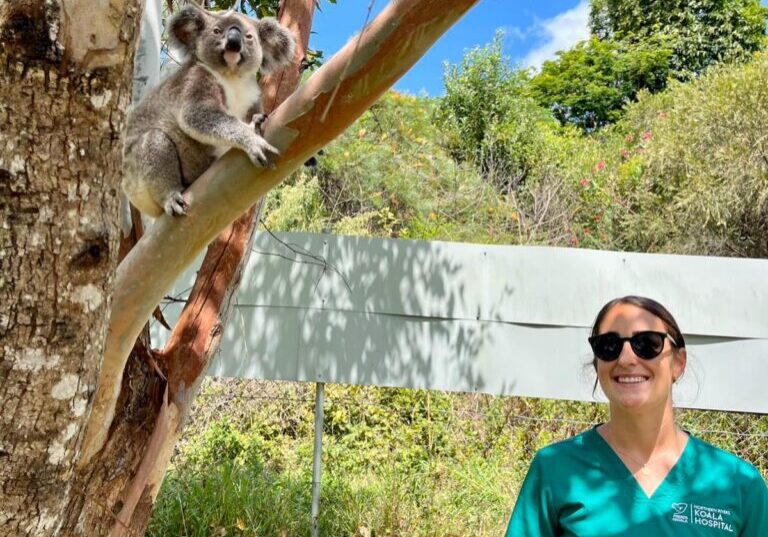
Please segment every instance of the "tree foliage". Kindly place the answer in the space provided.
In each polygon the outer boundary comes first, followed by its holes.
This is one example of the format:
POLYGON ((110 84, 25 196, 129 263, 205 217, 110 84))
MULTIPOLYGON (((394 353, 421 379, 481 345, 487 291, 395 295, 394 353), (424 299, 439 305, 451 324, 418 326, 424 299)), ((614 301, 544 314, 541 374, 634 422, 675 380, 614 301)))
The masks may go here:
POLYGON ((691 74, 699 74, 706 68, 716 63, 743 60, 749 57, 751 53, 763 48, 768 8, 762 6, 759 0, 591 0, 590 26, 592 33, 602 40, 614 40, 629 44, 641 43, 650 38, 661 36, 670 43, 673 52, 670 58, 670 67, 677 77, 685 77, 691 74))
POLYGON ((578 43, 573 49, 558 53, 557 60, 545 61, 541 71, 531 82, 532 93, 540 104, 550 109, 562 124, 573 124, 589 132, 621 118, 623 108, 634 99, 639 91, 644 89, 653 92, 662 90, 666 85, 672 51, 659 39, 652 39, 645 43, 633 45, 624 45, 616 41, 592 39, 578 43))
POLYGON ((528 177, 540 156, 543 141, 541 137, 544 125, 553 123, 550 114, 538 106, 530 94, 529 87, 530 75, 528 71, 512 67, 510 60, 502 54, 503 34, 499 32, 488 46, 470 50, 459 65, 446 65, 444 73, 445 95, 440 101, 436 117, 445 130, 447 149, 456 159, 474 163, 502 189, 514 188, 528 177))
MULTIPOLYGON (((272 195, 293 201, 274 209, 273 229, 310 230, 319 228, 292 208, 324 217, 323 225, 338 233, 441 240, 585 247, 633 251, 768 257, 768 149, 765 143, 768 77, 767 55, 760 52, 750 63, 717 66, 692 82, 677 82, 655 95, 643 89, 618 122, 586 135, 574 126, 559 127, 553 119, 526 122, 528 147, 519 139, 492 138, 503 155, 532 155, 527 179, 512 189, 500 189, 477 164, 488 131, 504 127, 509 87, 500 83, 481 85, 481 75, 457 77, 442 99, 427 99, 391 93, 379 102, 321 156, 316 170, 317 181, 300 178, 282 188, 295 190, 272 195), (471 145, 474 121, 487 123, 471 145)), ((473 73, 475 60, 482 66, 493 65, 485 56, 496 54, 494 47, 475 52, 458 73, 473 73)), ((530 91, 523 83, 513 87, 520 100, 530 91)), ((540 107, 536 115, 548 112, 540 107)))
POLYGON ((205 0, 204 4, 208 9, 215 10, 219 10, 236 9, 248 14, 256 16, 260 18, 268 16, 276 16, 279 6, 280 0, 205 0))
POLYGON ((644 90, 654 93, 664 89, 669 78, 688 80, 716 63, 748 60, 752 53, 764 47, 768 8, 761 6, 759 0, 687 0, 661 1, 593 0, 590 16, 591 39, 577 44, 570 50, 559 52, 556 60, 545 62, 540 74, 533 79, 533 91, 539 103, 550 108, 561 123, 573 123, 588 132, 614 122, 622 117, 625 106, 634 101, 639 91, 644 90))

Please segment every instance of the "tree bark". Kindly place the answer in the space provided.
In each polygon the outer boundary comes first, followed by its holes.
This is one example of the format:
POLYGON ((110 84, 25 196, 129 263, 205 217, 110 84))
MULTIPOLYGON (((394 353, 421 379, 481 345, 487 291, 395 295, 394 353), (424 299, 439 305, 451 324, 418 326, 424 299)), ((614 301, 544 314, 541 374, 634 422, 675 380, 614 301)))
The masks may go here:
POLYGON ((100 0, 25 0, 0 4, 0 234, 0 524, 0 536, 43 536, 61 534, 66 518, 65 509, 71 498, 79 496, 74 470, 103 356, 119 241, 118 202, 124 112, 131 99, 132 53, 140 16, 139 0, 112 0, 106 8, 100 0))

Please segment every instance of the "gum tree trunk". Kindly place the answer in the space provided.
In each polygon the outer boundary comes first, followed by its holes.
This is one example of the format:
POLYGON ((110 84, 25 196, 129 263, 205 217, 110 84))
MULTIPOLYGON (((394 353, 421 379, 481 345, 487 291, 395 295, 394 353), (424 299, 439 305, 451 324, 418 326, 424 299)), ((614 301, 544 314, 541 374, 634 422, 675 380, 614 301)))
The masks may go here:
POLYGON ((139 0, 112 0, 106 7, 98 0, 24 0, 0 3, 0 536, 40 536, 68 534, 80 522, 79 535, 99 535, 88 514, 95 506, 83 493, 84 482, 73 472, 100 369, 107 330, 119 239, 118 210, 122 122, 131 95, 132 54, 140 13, 139 0), (74 498, 80 498, 78 512, 69 509, 74 498))

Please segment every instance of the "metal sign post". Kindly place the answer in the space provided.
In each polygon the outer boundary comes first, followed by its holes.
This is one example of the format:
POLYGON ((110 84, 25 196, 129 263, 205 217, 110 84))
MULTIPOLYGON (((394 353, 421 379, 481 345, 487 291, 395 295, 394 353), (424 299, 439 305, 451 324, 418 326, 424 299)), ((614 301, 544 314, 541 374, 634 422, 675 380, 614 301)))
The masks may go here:
POLYGON ((316 385, 315 410, 314 437, 313 471, 312 476, 312 492, 311 515, 312 522, 311 531, 311 537, 319 537, 319 509, 321 477, 322 437, 323 432, 324 410, 324 383, 318 382, 316 385))

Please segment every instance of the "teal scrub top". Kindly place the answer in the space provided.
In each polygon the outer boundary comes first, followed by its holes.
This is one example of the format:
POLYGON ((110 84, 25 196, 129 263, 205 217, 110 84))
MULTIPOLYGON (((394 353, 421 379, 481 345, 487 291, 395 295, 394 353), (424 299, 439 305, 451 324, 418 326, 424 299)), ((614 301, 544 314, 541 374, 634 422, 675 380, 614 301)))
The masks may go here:
POLYGON ((526 476, 507 529, 506 537, 610 537, 614 536, 633 537, 695 536, 700 537, 768 537, 768 487, 757 469, 738 457, 691 436, 678 461, 649 499, 621 460, 594 428, 569 439, 549 446, 537 453, 526 476))

